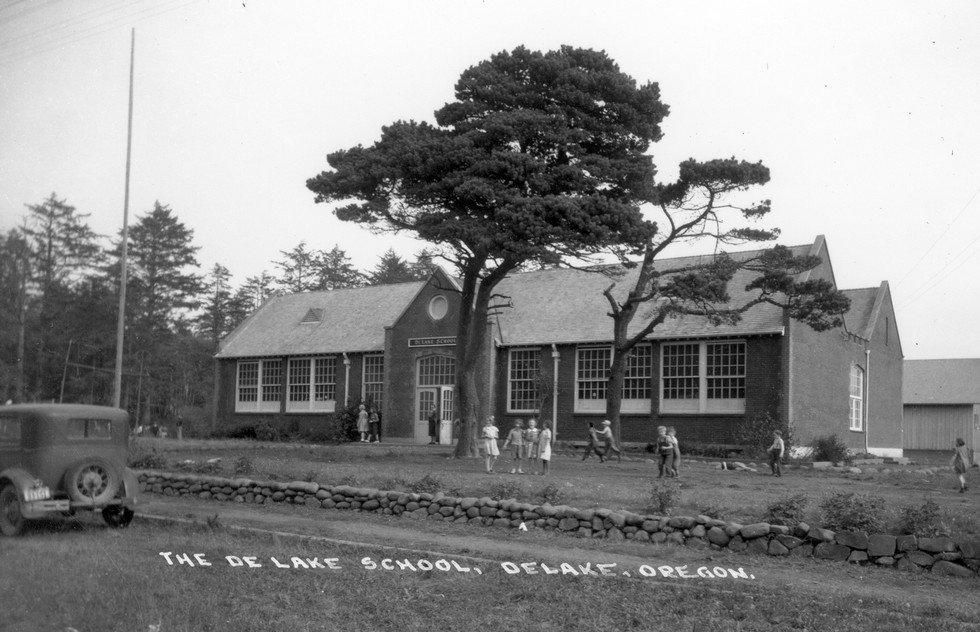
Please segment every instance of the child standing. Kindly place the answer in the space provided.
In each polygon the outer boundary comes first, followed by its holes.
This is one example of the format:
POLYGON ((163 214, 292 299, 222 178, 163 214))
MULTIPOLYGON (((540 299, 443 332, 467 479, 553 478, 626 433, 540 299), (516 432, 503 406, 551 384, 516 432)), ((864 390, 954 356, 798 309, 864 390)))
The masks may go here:
POLYGON ((538 455, 541 461, 542 470, 540 475, 547 475, 549 470, 551 451, 551 447, 552 435, 550 422, 546 422, 539 436, 537 448, 538 448, 538 455))
POLYGON ((486 473, 493 473, 493 466, 500 453, 498 448, 497 441, 499 436, 497 427, 495 425, 494 418, 491 414, 487 419, 486 423, 482 430, 481 436, 484 442, 484 446, 486 453, 486 473))
POLYGON ((357 416, 357 431, 360 433, 360 442, 367 442, 368 433, 369 429, 368 414, 365 408, 364 404, 360 404, 357 416))
POLYGON ((673 450, 671 472, 672 477, 678 477, 678 470, 681 460, 681 453, 679 449, 679 442, 676 436, 676 429, 673 427, 667 427, 667 435, 673 446, 673 450))
POLYGON ((372 443, 380 443, 380 418, 376 408, 372 406, 369 413, 369 437, 372 443))
POLYGON ((523 421, 520 419, 515 419, 514 426, 508 434, 503 447, 505 451, 508 447, 512 445, 514 457, 514 462, 510 472, 512 474, 524 474, 521 463, 524 451, 524 438, 523 421))
POLYGON ((769 464, 771 469, 772 475, 781 477, 781 463, 784 453, 785 446, 780 430, 773 431, 773 443, 768 450, 769 460, 769 464))
POLYGON ((538 450, 538 442, 540 431, 537 427, 537 421, 533 418, 528 420, 527 424, 527 428, 524 432, 524 458, 529 462, 529 468, 537 458, 538 450))
POLYGON ((659 456, 659 469, 658 478, 662 478, 665 474, 669 477, 672 473, 673 469, 674 446, 667 435, 667 428, 664 426, 658 426, 658 436, 655 444, 657 452, 659 456))
POLYGON ((588 432, 589 436, 589 443, 586 449, 583 457, 583 461, 589 458, 593 452, 599 456, 600 462, 604 462, 604 452, 599 450, 599 441, 595 427, 593 423, 589 422, 588 424, 589 428, 588 432))
POLYGON ((959 492, 962 493, 966 492, 968 488, 966 482, 966 473, 971 461, 969 453, 962 438, 957 438, 955 444, 954 453, 952 463, 955 472, 958 476, 960 487, 959 492))

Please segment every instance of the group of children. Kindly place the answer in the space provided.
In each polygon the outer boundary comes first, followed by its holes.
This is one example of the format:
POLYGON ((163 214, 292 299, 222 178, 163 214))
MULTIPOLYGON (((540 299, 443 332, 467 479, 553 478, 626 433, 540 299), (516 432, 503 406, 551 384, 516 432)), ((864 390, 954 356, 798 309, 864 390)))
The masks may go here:
MULTIPOLYGON (((513 455, 511 474, 524 474, 523 461, 527 460, 529 469, 537 459, 542 467, 537 474, 546 475, 549 469, 551 455, 552 431, 550 422, 543 423, 543 428, 539 431, 536 419, 529 419, 525 429, 523 425, 523 420, 517 419, 506 437, 503 447, 505 451, 510 447, 513 455)), ((497 443, 499 433, 491 414, 483 428, 481 436, 486 454, 486 473, 493 473, 493 467, 500 453, 497 443)))

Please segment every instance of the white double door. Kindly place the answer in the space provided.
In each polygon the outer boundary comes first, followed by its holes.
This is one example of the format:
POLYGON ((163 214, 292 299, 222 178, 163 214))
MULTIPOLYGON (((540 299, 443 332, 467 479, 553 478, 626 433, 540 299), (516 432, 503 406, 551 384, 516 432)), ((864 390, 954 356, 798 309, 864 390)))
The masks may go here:
POLYGON ((420 443, 428 443, 430 438, 429 431, 429 416, 434 405, 439 415, 438 439, 441 444, 450 444, 452 440, 452 425, 454 417, 454 387, 450 385, 421 387, 417 389, 415 440, 420 443))

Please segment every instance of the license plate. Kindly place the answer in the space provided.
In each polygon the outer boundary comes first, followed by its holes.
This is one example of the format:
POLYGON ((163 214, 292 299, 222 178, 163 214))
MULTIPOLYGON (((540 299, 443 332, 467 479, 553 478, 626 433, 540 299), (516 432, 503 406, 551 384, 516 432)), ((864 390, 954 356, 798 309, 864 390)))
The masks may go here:
POLYGON ((51 495, 49 487, 28 488, 24 493, 25 501, 29 502, 42 500, 50 498, 51 495))

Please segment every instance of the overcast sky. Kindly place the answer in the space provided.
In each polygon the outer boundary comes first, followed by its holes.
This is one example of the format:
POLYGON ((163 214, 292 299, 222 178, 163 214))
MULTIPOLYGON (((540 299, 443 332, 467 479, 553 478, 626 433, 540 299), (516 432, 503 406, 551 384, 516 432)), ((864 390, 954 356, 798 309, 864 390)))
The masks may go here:
POLYGON ((980 3, 976 2, 556 2, 282 2, 183 0, 138 1, 0 0, 0 229, 17 225, 27 204, 38 203, 53 191, 90 216, 95 231, 114 234, 122 223, 130 26, 137 28, 131 214, 144 214, 158 200, 169 205, 194 232, 204 268, 218 261, 231 269, 237 282, 272 266, 279 253, 305 239, 314 249, 341 245, 360 268, 369 268, 389 245, 407 257, 425 245, 405 237, 379 237, 335 219, 326 205, 315 205, 304 181, 325 168, 325 153, 377 140, 381 126, 398 119, 432 120, 432 112, 449 100, 460 72, 491 54, 523 44, 541 51, 565 44, 603 49, 639 82, 656 81, 672 111, 652 152, 663 179, 673 179, 680 160, 735 156, 767 163, 773 179, 757 196, 773 199, 772 223, 783 228, 782 244, 801 244, 825 234, 841 289, 891 284, 905 357, 980 357, 980 116, 980 3))

